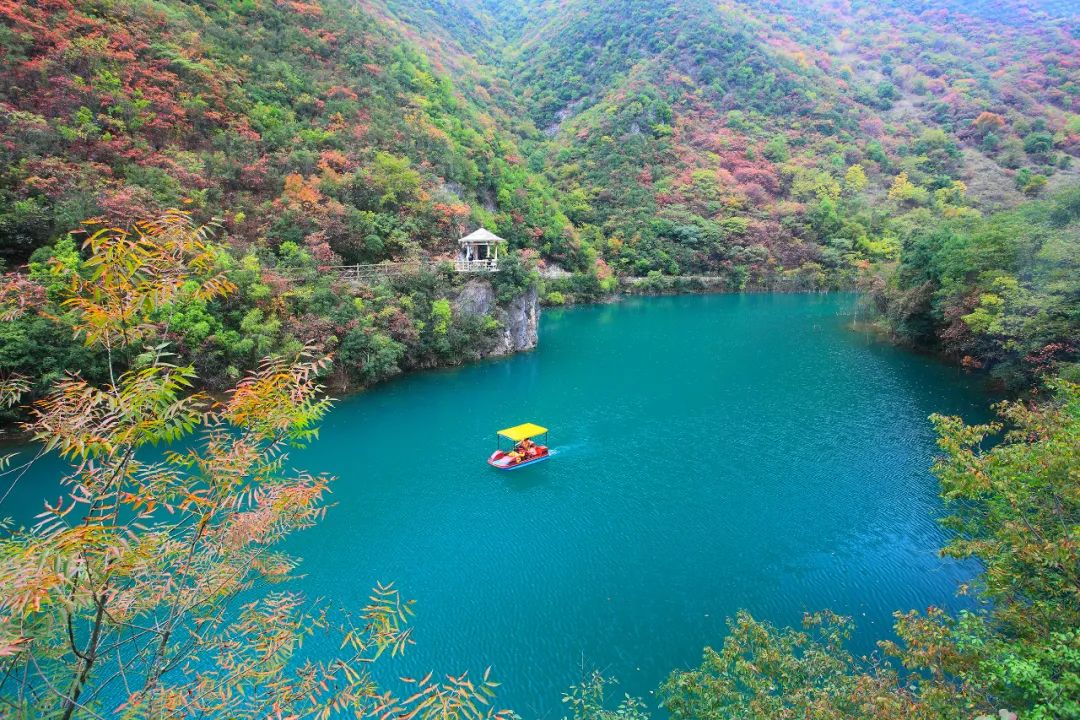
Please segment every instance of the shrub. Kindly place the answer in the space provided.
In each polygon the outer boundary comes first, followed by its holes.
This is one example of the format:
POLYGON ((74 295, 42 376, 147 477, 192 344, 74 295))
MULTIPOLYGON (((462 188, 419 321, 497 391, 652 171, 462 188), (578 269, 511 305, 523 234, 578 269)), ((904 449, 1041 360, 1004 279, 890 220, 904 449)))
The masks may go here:
POLYGON ((1043 132, 1034 132, 1025 137, 1023 143, 1024 151, 1031 155, 1043 156, 1049 154, 1053 148, 1053 138, 1049 133, 1043 132))
POLYGON ((556 290, 548 293, 545 298, 545 303, 549 305, 558 306, 566 304, 566 296, 561 292, 556 290))

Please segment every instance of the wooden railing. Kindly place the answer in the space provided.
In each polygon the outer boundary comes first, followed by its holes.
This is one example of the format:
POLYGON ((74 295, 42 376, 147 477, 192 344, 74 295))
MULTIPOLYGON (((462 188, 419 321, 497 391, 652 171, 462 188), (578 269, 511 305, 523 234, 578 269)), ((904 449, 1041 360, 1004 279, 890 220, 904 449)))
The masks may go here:
POLYGON ((459 259, 455 260, 455 270, 458 272, 494 272, 498 270, 498 261, 494 258, 486 259, 472 259, 474 260, 459 259))
POLYGON ((428 260, 412 260, 397 262, 387 262, 376 264, 360 264, 326 267, 327 271, 335 273, 345 279, 359 281, 369 281, 411 273, 415 273, 430 265, 428 260))
MULTIPOLYGON (((370 282, 412 273, 417 273, 426 269, 431 269, 436 265, 431 260, 425 258, 395 262, 386 262, 375 264, 358 264, 326 267, 323 271, 334 273, 344 279, 360 282, 370 282)), ((458 272, 498 272, 498 262, 494 258, 470 260, 460 259, 454 260, 454 269, 458 272)))

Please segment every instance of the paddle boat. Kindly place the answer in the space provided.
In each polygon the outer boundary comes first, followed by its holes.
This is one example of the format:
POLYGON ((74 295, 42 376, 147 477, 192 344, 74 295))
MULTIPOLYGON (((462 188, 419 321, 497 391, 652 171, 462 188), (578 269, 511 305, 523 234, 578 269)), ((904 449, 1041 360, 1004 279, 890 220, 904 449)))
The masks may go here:
POLYGON ((532 423, 526 423, 497 431, 497 448, 487 460, 488 464, 498 469, 505 470, 513 470, 548 459, 551 454, 546 444, 548 429, 532 423), (504 451, 501 446, 501 438, 507 438, 513 445, 510 450, 504 451), (533 443, 533 438, 543 436, 543 444, 533 443))

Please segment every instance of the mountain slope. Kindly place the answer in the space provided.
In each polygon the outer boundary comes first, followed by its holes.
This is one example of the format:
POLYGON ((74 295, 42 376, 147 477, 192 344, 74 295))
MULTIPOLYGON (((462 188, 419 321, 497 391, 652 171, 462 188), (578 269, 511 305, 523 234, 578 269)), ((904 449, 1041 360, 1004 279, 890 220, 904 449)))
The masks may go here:
POLYGON ((9 2, 2 6, 4 79, 0 80, 0 101, 4 109, 0 211, 4 230, 0 252, 15 260, 97 212, 120 220, 181 202, 208 213, 228 212, 228 230, 241 241, 276 245, 287 239, 300 242, 316 233, 347 261, 374 261, 419 249, 445 251, 455 232, 482 221, 519 242, 542 240, 558 253, 566 226, 548 189, 518 163, 515 142, 484 104, 462 94, 424 51, 378 17, 345 0, 316 3, 238 2, 203 5, 172 1, 129 3, 58 2, 45 9, 9 2), (289 182, 326 196, 297 210, 290 207, 289 182))
POLYGON ((857 263, 894 254, 897 238, 879 220, 921 205, 934 209, 1013 206, 1031 195, 1076 181, 1071 158, 1080 152, 1077 19, 1009 2, 983 3, 967 14, 945 9, 905 10, 903 4, 714 0, 455 0, 195 3, 148 1, 133 3, 56 2, 46 10, 8 1, 3 4, 3 108, 0 187, 0 253, 16 261, 94 213, 121 219, 177 203, 228 216, 228 229, 241 243, 271 246, 307 240, 329 259, 356 262, 451 250, 453 234, 482 223, 566 266, 588 269, 598 257, 623 273, 727 272, 740 283, 784 272, 849 277, 857 263), (900 174, 915 187, 900 204, 883 202, 900 174), (287 194, 304 187, 320 190, 320 201, 296 208, 287 194))
MULTIPOLYGON (((403 368, 460 361, 491 323, 468 326, 453 344, 432 335, 435 300, 445 300, 453 276, 367 292, 334 284, 326 266, 449 255, 461 233, 484 224, 536 258, 574 273, 566 279, 555 269, 543 289, 547 302, 595 299, 617 287, 617 276, 646 276, 643 287, 664 287, 664 275, 708 275, 714 287, 845 288, 915 252, 927 231, 968 222, 1077 184, 1080 149, 1080 21, 1054 4, 1011 0, 912 6, 905 2, 761 0, 237 0, 206 3, 183 0, 57 0, 36 4, 0 0, 0 259, 17 268, 36 254, 29 273, 43 273, 47 257, 75 252, 62 239, 91 215, 121 224, 171 206, 187 207, 199 218, 219 217, 245 293, 224 307, 199 308, 189 334, 177 340, 183 354, 214 366, 203 377, 218 377, 254 363, 259 353, 292 349, 313 336, 326 337, 325 348, 351 347, 355 374, 366 383, 403 368), (266 337, 249 345, 233 340, 256 329, 266 337)), ((986 278, 964 277, 964 303, 990 289, 986 278)), ((520 290, 528 274, 523 271, 509 283, 520 290)), ((34 367, 29 350, 14 364, 34 367)), ((920 314, 944 319, 945 309, 920 314)))
MULTIPOLYGON (((200 221, 220 216, 221 264, 237 290, 225 300, 209 302, 189 295, 161 320, 178 362, 194 364, 207 386, 221 388, 269 354, 294 354, 310 343, 336 358, 331 382, 336 388, 370 384, 408 368, 458 363, 491 352, 500 330, 498 308, 489 307, 482 316, 453 312, 449 304, 464 281, 451 273, 431 272, 366 286, 341 279, 326 266, 453 254, 459 235, 481 223, 521 246, 543 246, 551 256, 573 260, 574 232, 544 178, 525 167, 509 117, 498 102, 483 102, 484 94, 500 92, 479 70, 460 75, 461 85, 452 82, 447 59, 430 53, 377 13, 349 0, 220 2, 63 0, 38 5, 0 0, 0 261, 19 272, 0 277, 0 313, 15 299, 14 319, 0 323, 0 374, 28 375, 39 393, 68 371, 98 381, 106 364, 71 339, 70 316, 62 304, 72 273, 87 272, 69 232, 94 215, 120 227, 169 207, 187 208, 200 221)), ((493 281, 501 302, 528 289, 531 278, 512 264, 493 281)), ((480 65, 462 54, 463 67, 480 65)))
POLYGON ((508 73, 535 121, 553 140, 530 158, 563 190, 563 206, 599 255, 624 273, 729 272, 736 281, 775 274, 777 267, 845 274, 858 262, 892 256, 899 248, 897 234, 882 225, 881 216, 903 215, 917 204, 946 214, 1018 204, 1028 195, 1077 181, 1072 159, 1078 152, 1077 20, 1024 14, 1016 26, 935 10, 917 13, 865 4, 693 0, 686 2, 542 2, 525 2, 527 23, 507 48, 508 73), (902 172, 901 189, 885 200, 902 172))

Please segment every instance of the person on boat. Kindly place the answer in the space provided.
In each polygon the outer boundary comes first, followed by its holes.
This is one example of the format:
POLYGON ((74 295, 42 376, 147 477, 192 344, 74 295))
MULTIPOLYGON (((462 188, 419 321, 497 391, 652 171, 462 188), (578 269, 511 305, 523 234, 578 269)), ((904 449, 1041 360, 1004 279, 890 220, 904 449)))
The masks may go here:
POLYGON ((535 452, 535 444, 530 439, 526 438, 519 444, 518 449, 521 454, 523 459, 529 459, 535 452))

